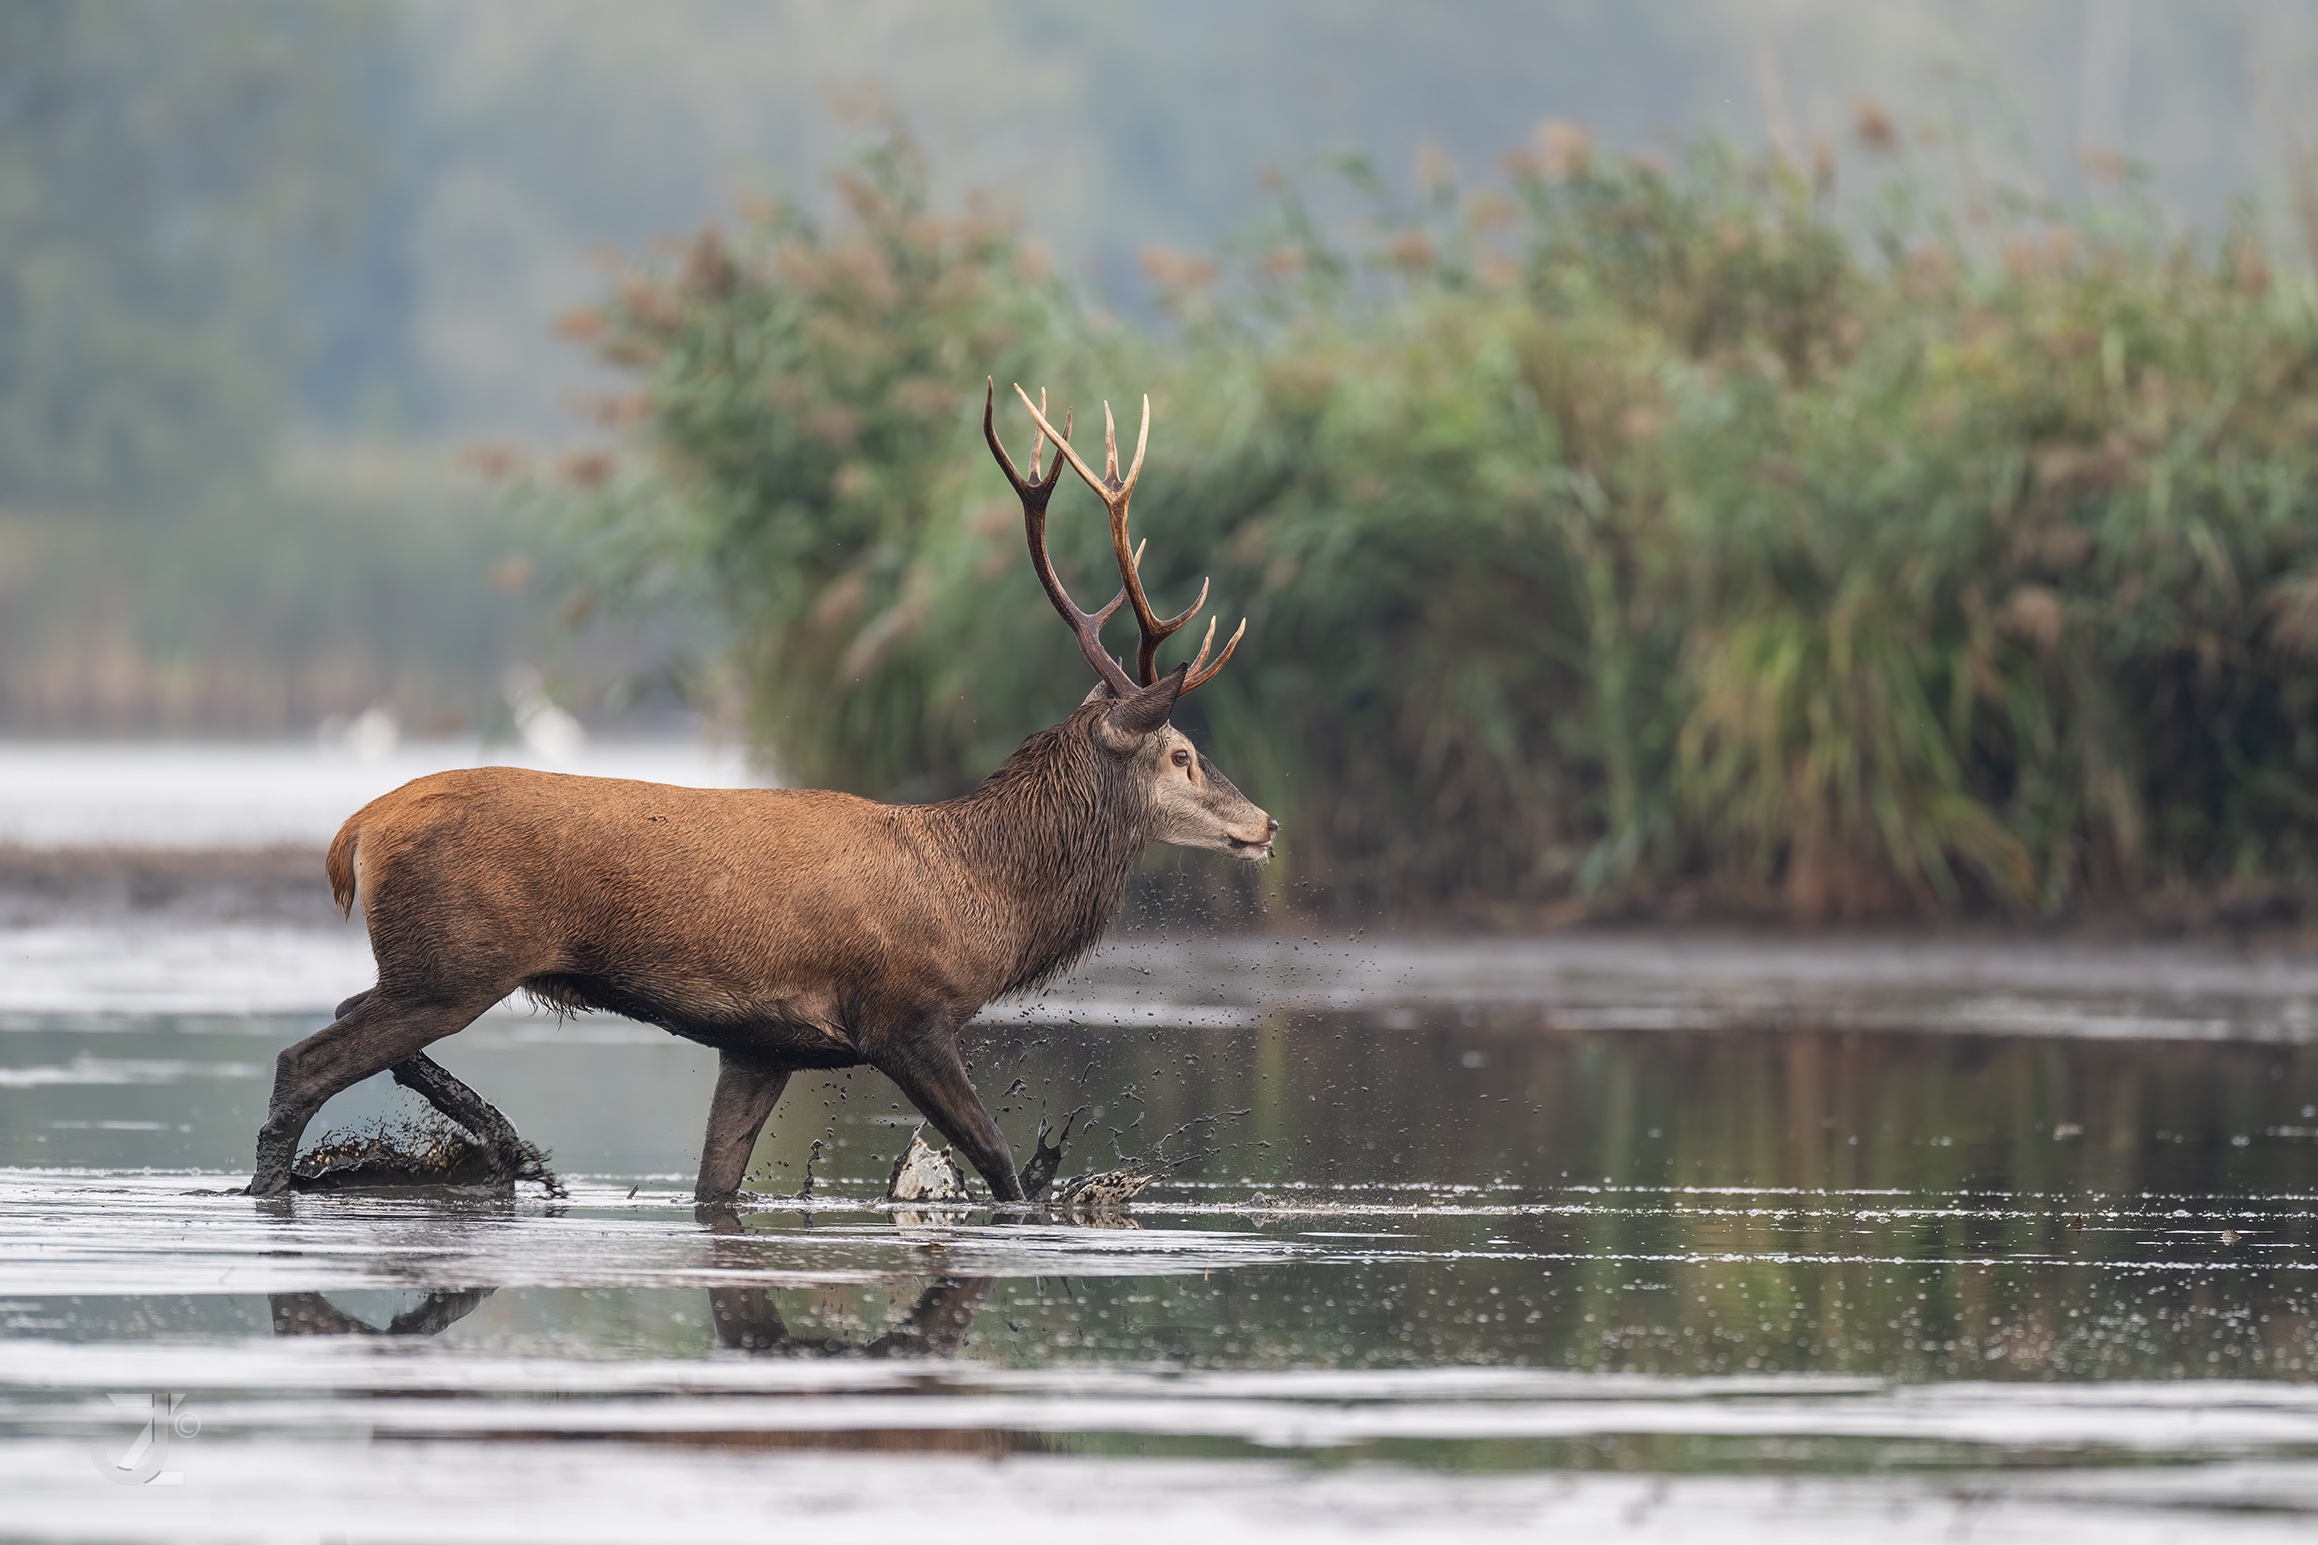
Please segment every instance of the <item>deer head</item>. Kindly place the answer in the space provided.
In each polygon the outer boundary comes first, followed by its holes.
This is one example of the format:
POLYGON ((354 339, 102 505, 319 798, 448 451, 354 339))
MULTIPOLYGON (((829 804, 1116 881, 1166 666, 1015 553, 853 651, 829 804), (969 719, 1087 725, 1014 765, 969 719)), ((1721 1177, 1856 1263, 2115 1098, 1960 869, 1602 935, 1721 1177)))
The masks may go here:
POLYGON ((1132 464, 1123 479, 1119 475, 1115 425, 1106 403, 1105 473, 1098 477, 1068 441, 1069 415, 1058 432, 1028 394, 1015 388, 1036 427, 1027 478, 1017 469, 995 433, 993 380, 986 390, 984 430, 991 451, 1021 500, 1032 564, 1046 593, 1100 679, 1072 720, 1102 752, 1124 764, 1149 798, 1151 840, 1229 853, 1249 860, 1268 858, 1279 824, 1243 795, 1170 720, 1176 702, 1219 672, 1246 631, 1244 618, 1212 664, 1208 662, 1216 627, 1212 619, 1196 657, 1161 674, 1157 652, 1166 639, 1193 620, 1206 603, 1207 583, 1189 609, 1163 621, 1152 609, 1138 576, 1142 546, 1130 544, 1129 503, 1143 464, 1150 426, 1150 399, 1144 397, 1141 428, 1132 464), (1122 589, 1097 612, 1082 611, 1056 576, 1045 541, 1047 506, 1067 460, 1106 506, 1122 589), (1134 677, 1101 644, 1100 629, 1125 604, 1131 604, 1142 635, 1134 677), (1039 464, 1048 438, 1059 454, 1043 476, 1039 464))

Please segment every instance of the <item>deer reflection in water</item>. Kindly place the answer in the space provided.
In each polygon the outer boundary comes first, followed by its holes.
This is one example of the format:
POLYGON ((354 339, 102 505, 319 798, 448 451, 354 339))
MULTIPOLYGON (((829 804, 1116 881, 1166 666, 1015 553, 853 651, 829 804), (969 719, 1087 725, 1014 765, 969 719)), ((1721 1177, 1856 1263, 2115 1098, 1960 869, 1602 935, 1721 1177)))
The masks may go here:
POLYGON ((393 1316, 384 1327, 374 1326, 336 1307, 320 1292, 269 1293, 272 1325, 276 1336, 332 1335, 435 1336, 472 1312, 496 1292, 495 1286, 430 1290, 419 1303, 393 1316))
MULTIPOLYGON (((791 1334, 773 1299, 771 1289, 759 1283, 708 1288, 711 1322, 720 1345, 752 1353, 783 1353, 808 1356, 953 1357, 959 1352, 981 1303, 997 1280, 986 1276, 945 1276, 926 1286, 909 1312, 884 1334, 864 1343, 835 1338, 799 1338, 791 1334)), ((738 1272, 762 1265, 749 1243, 740 1213, 731 1207, 697 1207, 695 1215, 711 1232, 711 1257, 716 1266, 738 1272)))
MULTIPOLYGON (((708 1288, 711 1323, 721 1346, 745 1352, 838 1357, 953 1357, 958 1353, 983 1300, 997 1280, 989 1277, 942 1277, 927 1285, 907 1314, 883 1334, 865 1342, 836 1337, 799 1337, 790 1332, 766 1286, 754 1285, 708 1288)), ((273 1331, 278 1336, 351 1335, 393 1337, 438 1335, 477 1309, 496 1292, 493 1287, 430 1290, 421 1301, 378 1327, 341 1309, 317 1291, 269 1294, 273 1331)))
MULTIPOLYGON (((792 1335, 767 1289, 758 1283, 708 1289, 711 1322, 720 1346, 746 1354, 822 1358, 945 1358, 957 1356, 983 1300, 997 1280, 990 1277, 942 1277, 923 1288, 911 1310, 883 1334, 865 1341, 792 1335)), ((871 1427, 837 1431, 785 1430, 777 1426, 728 1427, 717 1425, 698 1430, 649 1430, 618 1434, 632 1442, 728 1450, 826 1450, 958 1454, 996 1458, 1016 1453, 1046 1451, 1047 1441, 1036 1433, 976 1428, 871 1427)), ((380 1328, 348 1314, 315 1292, 269 1294, 275 1335, 433 1336, 479 1308, 495 1288, 436 1289, 380 1328)))
POLYGON ((926 1286, 909 1312, 882 1335, 862 1343, 838 1337, 801 1337, 791 1334, 773 1301, 771 1290, 761 1285, 709 1288, 712 1324, 721 1346, 747 1352, 818 1356, 909 1357, 956 1357, 983 1300, 997 1279, 987 1277, 943 1277, 926 1286))
MULTIPOLYGON (((953 1357, 958 1354, 982 1302, 997 1280, 986 1276, 944 1276, 925 1287, 908 1313, 880 1336, 861 1342, 837 1337, 800 1337, 791 1333, 766 1286, 753 1283, 708 1288, 710 1322, 721 1345, 738 1351, 809 1356, 953 1357)), ((397 1337, 438 1335, 473 1312, 496 1292, 494 1287, 432 1289, 417 1303, 378 1327, 339 1308, 318 1291, 269 1294, 273 1331, 278 1336, 345 1335, 397 1337)), ((737 1272, 759 1264, 743 1244, 738 1216, 729 1212, 710 1222, 714 1264, 737 1272)))

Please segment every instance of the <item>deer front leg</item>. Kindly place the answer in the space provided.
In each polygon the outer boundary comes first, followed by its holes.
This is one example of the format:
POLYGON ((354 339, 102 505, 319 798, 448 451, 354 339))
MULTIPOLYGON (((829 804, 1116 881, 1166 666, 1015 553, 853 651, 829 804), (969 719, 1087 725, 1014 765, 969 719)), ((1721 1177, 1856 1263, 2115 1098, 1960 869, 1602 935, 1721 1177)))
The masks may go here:
POLYGON ((945 1025, 922 1025, 873 1048, 866 1060, 893 1081, 918 1109, 979 1172, 1000 1204, 1024 1202, 1025 1196, 1005 1137, 981 1102, 963 1065, 953 1030, 945 1025))
POLYGON ((720 1068, 707 1125, 695 1195, 696 1204, 722 1203, 737 1195, 758 1135, 791 1075, 791 1068, 728 1050, 720 1053, 720 1068))

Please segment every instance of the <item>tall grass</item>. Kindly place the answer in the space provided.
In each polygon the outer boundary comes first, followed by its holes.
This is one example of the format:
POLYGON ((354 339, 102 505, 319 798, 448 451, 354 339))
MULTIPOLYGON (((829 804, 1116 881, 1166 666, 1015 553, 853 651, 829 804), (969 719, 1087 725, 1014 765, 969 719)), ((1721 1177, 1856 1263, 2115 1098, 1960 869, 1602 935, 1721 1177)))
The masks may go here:
MULTIPOLYGON (((1336 906, 1612 907, 1701 894, 1782 901, 1803 917, 1985 908, 2052 913, 2173 888, 2318 883, 2318 288, 2243 231, 2200 243, 2125 202, 2072 212, 1909 174, 1874 117, 1847 171, 1872 191, 1838 199, 1832 162, 1807 171, 1701 144, 1678 163, 1600 153, 1566 127, 1512 158, 1504 184, 1475 195, 1440 177, 1343 238, 1284 194, 1275 221, 1213 260, 1153 255, 1166 325, 1137 330, 1093 311, 1043 268, 1016 225, 987 211, 937 218, 907 140, 880 141, 840 177, 846 212, 827 227, 784 205, 641 266, 575 328, 635 375, 636 393, 606 407, 628 440, 575 491, 598 591, 716 610, 764 740, 798 776, 904 797, 961 787, 1077 696, 1084 673, 1021 560, 1018 516, 978 441, 981 378, 1049 385, 1082 413, 1151 390, 1157 428, 1136 516, 1161 606, 1214 575, 1219 609, 1252 619, 1239 659, 1186 706, 1233 774, 1283 817, 1293 875, 1336 906)), ((1096 506, 1082 494, 1056 508, 1056 546, 1086 594, 1108 592, 1096 506)))

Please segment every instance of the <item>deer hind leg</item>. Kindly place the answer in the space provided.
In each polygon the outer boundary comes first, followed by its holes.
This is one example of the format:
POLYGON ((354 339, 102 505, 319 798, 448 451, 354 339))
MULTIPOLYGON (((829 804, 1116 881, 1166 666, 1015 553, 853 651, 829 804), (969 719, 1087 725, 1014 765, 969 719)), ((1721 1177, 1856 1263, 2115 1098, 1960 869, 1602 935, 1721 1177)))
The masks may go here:
POLYGON ((496 1107, 421 1051, 391 1066, 390 1071, 396 1083, 420 1093, 431 1105, 492 1150, 501 1171, 512 1176, 523 1169, 525 1162, 522 1141, 512 1123, 496 1107))
POLYGON ((254 1171, 248 1194, 273 1195, 289 1190, 296 1145, 311 1117, 335 1094, 371 1075, 409 1060, 431 1043, 463 1029, 498 999, 441 1001, 407 1000, 376 989, 352 1002, 350 1011, 331 1025, 279 1053, 268 1114, 258 1134, 254 1171))
POLYGON ((758 1135, 791 1075, 790 1067, 726 1049, 720 1056, 720 1067, 705 1134, 695 1196, 696 1205, 727 1202, 737 1194, 758 1135))

